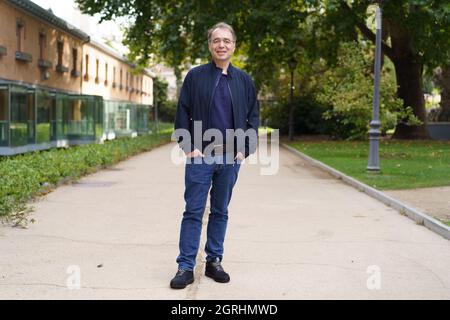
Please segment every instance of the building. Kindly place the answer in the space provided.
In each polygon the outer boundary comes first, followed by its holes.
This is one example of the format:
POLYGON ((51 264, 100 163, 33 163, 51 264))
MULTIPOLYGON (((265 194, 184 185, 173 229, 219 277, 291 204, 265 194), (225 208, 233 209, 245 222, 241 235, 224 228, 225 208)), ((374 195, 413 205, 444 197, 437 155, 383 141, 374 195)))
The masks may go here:
POLYGON ((106 139, 112 139, 116 136, 135 136, 139 133, 145 133, 148 129, 148 106, 152 105, 153 97, 153 75, 150 71, 146 70, 138 74, 134 71, 135 65, 125 60, 115 52, 101 43, 92 39, 83 46, 83 53, 84 65, 81 86, 81 93, 84 95, 101 95, 103 98, 104 118, 103 129, 106 139))
POLYGON ((147 70, 138 72, 135 66, 113 50, 102 44, 93 40, 85 33, 32 2, 27 0, 0 0, 0 81, 0 155, 10 155, 25 152, 82 143, 100 142, 120 135, 135 136, 149 131, 149 112, 153 99, 153 74, 147 70))

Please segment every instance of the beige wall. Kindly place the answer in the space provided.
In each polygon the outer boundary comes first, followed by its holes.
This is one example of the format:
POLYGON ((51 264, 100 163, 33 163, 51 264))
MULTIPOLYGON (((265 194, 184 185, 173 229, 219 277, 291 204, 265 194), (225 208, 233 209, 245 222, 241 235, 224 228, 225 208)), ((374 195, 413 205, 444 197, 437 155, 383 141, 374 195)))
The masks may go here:
POLYGON ((132 67, 128 64, 115 57, 93 43, 86 43, 83 48, 82 93, 92 95, 102 95, 105 100, 122 100, 145 104, 152 104, 153 99, 152 92, 152 78, 145 74, 134 74, 132 67), (122 71, 122 80, 119 76, 122 71), (97 70, 97 60, 98 62, 98 73, 97 70), (114 81, 115 87, 113 85, 114 81))
POLYGON ((27 14, 12 7, 0 0, 0 45, 7 47, 7 55, 0 57, 0 78, 56 88, 67 91, 76 92, 80 92, 81 77, 73 77, 70 73, 72 69, 72 48, 78 48, 78 55, 77 68, 79 71, 81 67, 82 47, 82 40, 78 39, 45 23, 27 14), (28 62, 16 61, 15 54, 17 48, 16 25, 19 18, 24 22, 22 42, 22 51, 32 55, 32 61, 28 62), (44 52, 44 59, 52 62, 53 67, 46 69, 50 77, 44 81, 41 76, 41 69, 38 65, 38 61, 40 57, 39 36, 40 31, 46 34, 46 44, 44 52), (64 43, 62 65, 68 67, 70 71, 63 73, 56 72, 56 66, 58 62, 57 53, 57 41, 61 39, 64 43))
POLYGON ((141 103, 144 104, 149 105, 153 105, 153 78, 143 73, 142 78, 143 86, 143 90, 141 90, 145 93, 141 96, 142 100, 141 103))

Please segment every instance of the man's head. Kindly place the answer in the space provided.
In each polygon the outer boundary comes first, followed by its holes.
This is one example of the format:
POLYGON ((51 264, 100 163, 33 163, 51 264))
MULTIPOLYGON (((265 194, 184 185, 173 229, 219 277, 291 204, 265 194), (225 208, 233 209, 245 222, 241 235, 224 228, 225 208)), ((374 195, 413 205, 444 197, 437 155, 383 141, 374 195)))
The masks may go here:
POLYGON ((230 61, 231 57, 235 50, 236 40, 236 36, 234 31, 232 27, 224 22, 218 23, 208 30, 208 46, 212 56, 215 61, 230 61))

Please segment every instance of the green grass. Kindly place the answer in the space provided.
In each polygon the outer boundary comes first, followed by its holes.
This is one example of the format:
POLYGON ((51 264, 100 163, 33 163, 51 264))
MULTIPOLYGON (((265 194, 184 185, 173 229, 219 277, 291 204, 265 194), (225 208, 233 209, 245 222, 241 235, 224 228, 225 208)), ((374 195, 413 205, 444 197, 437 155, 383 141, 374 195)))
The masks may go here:
POLYGON ((27 203, 35 197, 47 193, 60 184, 78 180, 81 177, 112 165, 131 156, 154 148, 170 141, 171 132, 161 134, 151 134, 139 136, 135 138, 120 138, 100 144, 90 144, 74 146, 66 149, 53 149, 22 154, 10 157, 0 157, 0 217, 3 222, 12 222, 16 225, 21 225, 26 219, 26 215, 30 210, 27 203))
POLYGON ((438 186, 450 186, 450 142, 438 141, 380 141, 380 161, 381 173, 367 173, 369 142, 325 141, 305 141, 301 142, 287 143, 304 153, 350 176, 380 190, 397 189, 407 189, 438 186))
MULTIPOLYGON (((163 133, 168 133, 173 131, 174 127, 174 123, 170 122, 159 122, 158 125, 158 131, 160 134, 163 133)), ((155 126, 154 121, 152 124, 153 128, 155 126)))

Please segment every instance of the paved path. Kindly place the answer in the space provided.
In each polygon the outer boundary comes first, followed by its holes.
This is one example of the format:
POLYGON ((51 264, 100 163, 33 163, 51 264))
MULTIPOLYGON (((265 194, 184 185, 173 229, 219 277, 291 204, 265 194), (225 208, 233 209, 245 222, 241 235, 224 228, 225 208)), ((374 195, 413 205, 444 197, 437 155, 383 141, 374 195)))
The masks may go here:
POLYGON ((434 187, 398 190, 387 190, 385 193, 431 216, 438 219, 446 221, 450 221, 450 186, 443 186, 439 187, 434 187))
MULTIPOLYGON (((230 219, 225 245, 224 266, 231 276, 231 282, 227 284, 216 283, 203 275, 204 253, 199 252, 195 283, 184 290, 170 290, 169 282, 175 272, 179 226, 183 209, 183 166, 176 166, 169 161, 169 154, 174 145, 170 144, 132 158, 114 167, 84 178, 77 184, 62 186, 35 204, 34 222, 27 230, 0 226, 0 298, 63 299, 342 299, 450 299, 450 242, 379 202, 306 164, 296 156, 281 148, 280 169, 276 176, 261 176, 257 165, 243 164, 230 207, 230 219), (80 270, 81 289, 68 289, 67 283, 72 284, 80 270)), ((201 247, 206 243, 203 233, 201 247)))

